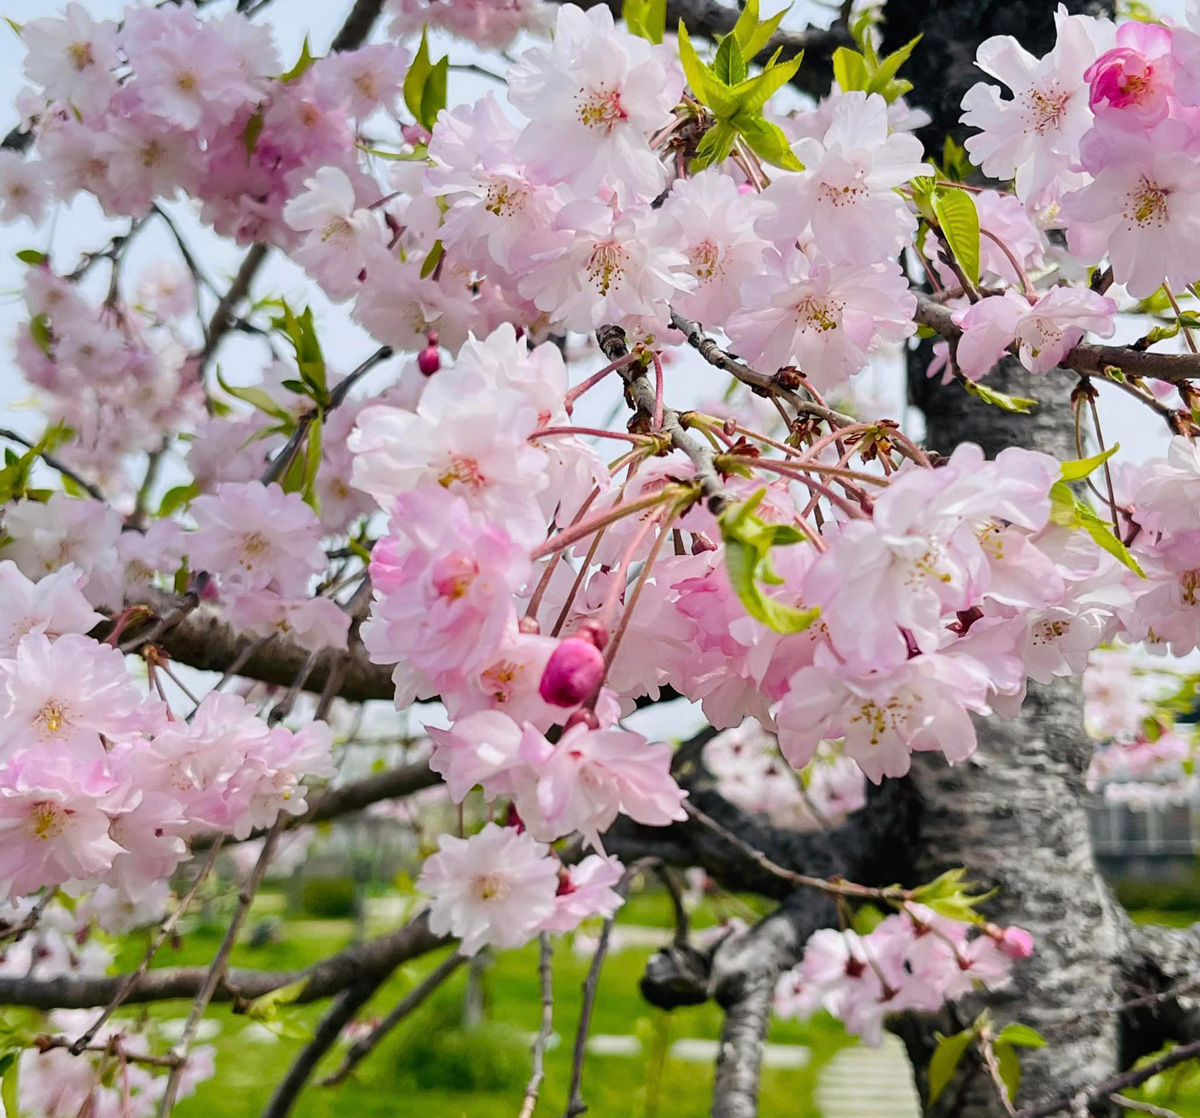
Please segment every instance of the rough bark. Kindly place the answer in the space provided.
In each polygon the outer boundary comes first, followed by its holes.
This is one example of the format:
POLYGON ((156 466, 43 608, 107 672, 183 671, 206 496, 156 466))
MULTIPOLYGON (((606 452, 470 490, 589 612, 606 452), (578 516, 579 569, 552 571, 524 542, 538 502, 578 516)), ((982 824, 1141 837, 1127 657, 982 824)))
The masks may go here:
MULTIPOLYGON (((1000 890, 987 913, 1000 924, 1017 923, 1033 933, 1037 946, 1034 957, 1015 966, 1013 986, 997 994, 969 999, 942 1014, 936 1025, 945 1033, 963 1027, 986 1005, 1000 1024, 1017 1019, 1048 1036, 1046 1048, 1021 1053, 1023 1077, 1018 1104, 1044 1101, 1104 1078, 1119 1066, 1117 1015, 1088 1012, 1120 1001, 1124 987, 1116 962, 1124 947, 1126 923, 1099 874, 1091 849, 1084 778, 1091 750, 1083 725, 1080 681, 1065 678, 1047 686, 1032 683, 1018 719, 977 719, 979 749, 969 761, 951 769, 940 757, 916 756, 909 781, 920 805, 912 869, 915 879, 927 879, 953 865, 966 865, 981 884, 1000 890)), ((1072 376, 1032 377, 1010 358, 989 375, 989 384, 1003 392, 1037 397, 1041 403, 1031 416, 1010 414, 983 403, 957 387, 915 382, 914 395, 927 416, 929 446, 947 454, 960 441, 977 441, 991 458, 1006 446, 1032 447, 1065 459, 1076 455, 1069 400, 1072 376)), ((988 1118, 1004 1114, 995 1088, 977 1062, 965 1061, 958 1086, 947 1091, 930 1114, 988 1118)), ((907 1020, 901 1030, 913 1061, 919 1092, 926 1097, 925 1071, 935 1043, 930 1021, 907 1020)))

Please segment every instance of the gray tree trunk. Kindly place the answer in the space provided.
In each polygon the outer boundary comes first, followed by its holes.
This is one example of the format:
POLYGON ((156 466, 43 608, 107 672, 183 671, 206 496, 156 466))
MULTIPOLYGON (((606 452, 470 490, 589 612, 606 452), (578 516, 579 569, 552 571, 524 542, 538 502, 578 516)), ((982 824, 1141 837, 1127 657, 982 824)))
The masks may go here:
MULTIPOLYGON (((1090 842, 1083 778, 1091 753, 1083 725, 1080 682, 1061 679, 1048 687, 1030 683, 1028 697, 1017 720, 978 719, 979 750, 968 762, 950 769, 937 757, 916 755, 910 782, 919 803, 911 866, 916 879, 927 879, 953 865, 966 865, 983 885, 1000 889, 988 912, 997 923, 1019 923, 1036 937, 1035 956, 1016 966, 1013 987, 995 995, 972 998, 942 1013, 938 1021, 906 1019, 900 1027, 927 1113, 968 1118, 1000 1118, 1007 1112, 980 1059, 965 1059, 957 1080, 931 1109, 925 1072, 935 1044, 934 1027, 948 1033, 966 1026, 986 1004, 999 1024, 1020 1020, 1047 1036, 1045 1049, 1021 1051, 1022 1083, 1016 1105, 1056 1098, 1109 1076, 1121 1066, 1121 1017, 1098 1011, 1127 997, 1126 970, 1131 930, 1098 872, 1090 842)), ((1004 0, 894 0, 886 6, 885 47, 892 49, 916 35, 924 36, 912 63, 913 100, 934 116, 921 138, 936 157, 946 134, 963 139, 958 119, 962 94, 983 75, 973 65, 977 44, 992 34, 1012 34, 1038 56, 1054 45, 1053 3, 1004 0)), ((1002 391, 1041 400, 1032 416, 1012 415, 983 404, 954 385, 942 387, 923 377, 927 353, 913 354, 909 394, 926 416, 929 446, 946 454, 962 441, 976 441, 991 458, 1006 446, 1025 446, 1068 459, 1076 454, 1069 398, 1074 376, 1064 372, 1032 378, 1011 358, 991 373, 988 384, 1002 391)), ((1111 16, 1113 6, 1100 0, 1076 0, 1070 10, 1111 16)))
MULTIPOLYGON (((1021 1052, 1023 1078, 1019 1102, 1043 1101, 1105 1078, 1118 1068, 1118 1016, 1089 1012, 1121 1001, 1122 977, 1117 968, 1125 946, 1125 923, 1098 872, 1090 843, 1083 778, 1091 752, 1083 725, 1080 681, 1063 679, 1045 687, 1030 682, 1028 697, 1017 720, 978 719, 979 750, 966 762, 953 768, 934 755, 916 755, 910 781, 920 801, 912 869, 916 880, 927 880, 955 864, 966 866, 980 883, 1000 890, 987 909, 992 920, 1024 926, 1037 940, 1034 957, 1016 965, 1014 986, 993 996, 968 999, 942 1015, 936 1026, 947 1033, 966 1026, 986 1004, 999 1024, 1020 1020, 1048 1037, 1046 1049, 1021 1052), (1058 1026, 1079 1013, 1084 1017, 1068 1028, 1058 1026)), ((913 384, 928 421, 928 445, 945 453, 964 440, 979 443, 990 458, 1012 444, 1035 448, 1065 459, 1076 456, 1069 401, 1073 377, 1064 372, 1032 378, 1011 358, 989 375, 989 384, 1001 391, 1040 399, 1033 416, 1012 415, 982 403, 955 385, 913 384)), ((961 1078, 928 1113, 986 1118, 1005 1114, 993 1084, 975 1060, 965 1062, 961 1078)), ((910 1020, 900 1029, 914 1063, 919 1092, 926 1099, 925 1071, 934 1045, 934 1022, 910 1020)))

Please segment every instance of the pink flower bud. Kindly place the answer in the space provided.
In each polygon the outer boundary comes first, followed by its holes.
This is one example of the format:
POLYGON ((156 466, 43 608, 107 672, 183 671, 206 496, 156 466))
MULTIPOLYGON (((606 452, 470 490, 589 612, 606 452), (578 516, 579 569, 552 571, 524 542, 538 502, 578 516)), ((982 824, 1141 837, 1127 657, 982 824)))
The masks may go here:
POLYGON ((440 354, 436 343, 430 343, 418 353, 417 362, 420 372, 426 376, 432 376, 440 370, 440 354))
POLYGON ((1032 955, 1034 947, 1034 941, 1031 933, 1016 926, 1012 926, 1004 929, 998 943, 1001 950, 1012 959, 1026 959, 1032 955))
POLYGON ((604 657, 595 644, 581 636, 572 636, 560 642, 550 657, 539 684, 539 693, 546 702, 556 706, 573 707, 591 697, 596 691, 604 677, 604 657))
POLYGON ((600 720, 594 710, 585 707, 578 709, 571 714, 564 728, 564 732, 578 725, 583 725, 589 730, 596 730, 600 728, 600 720))
POLYGON ((599 620, 594 618, 585 618, 576 627, 573 636, 590 642, 598 649, 603 651, 608 641, 608 631, 599 620))

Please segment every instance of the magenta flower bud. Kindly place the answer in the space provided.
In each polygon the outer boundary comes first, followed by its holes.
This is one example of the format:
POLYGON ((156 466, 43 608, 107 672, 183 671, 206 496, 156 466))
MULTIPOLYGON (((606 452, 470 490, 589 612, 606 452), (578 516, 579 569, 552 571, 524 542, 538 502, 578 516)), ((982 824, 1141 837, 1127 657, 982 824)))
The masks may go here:
POLYGON ((440 370, 440 354, 436 343, 430 343, 418 353, 417 362, 420 372, 426 376, 432 376, 440 370))
POLYGON ((1018 927, 1012 926, 1004 929, 998 943, 999 948, 1012 959, 1027 959, 1032 955, 1034 947, 1034 941, 1030 932, 1018 927))
POLYGON ((591 697, 599 687, 604 675, 604 658, 599 649, 590 641, 579 636, 572 636, 560 642, 550 657, 539 684, 539 694, 546 702, 556 706, 573 707, 591 697))

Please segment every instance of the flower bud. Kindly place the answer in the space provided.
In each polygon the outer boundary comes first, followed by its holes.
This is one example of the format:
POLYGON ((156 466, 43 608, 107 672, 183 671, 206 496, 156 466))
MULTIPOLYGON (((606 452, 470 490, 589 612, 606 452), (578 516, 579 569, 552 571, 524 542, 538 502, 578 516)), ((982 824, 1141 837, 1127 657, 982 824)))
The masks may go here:
POLYGON ((594 643, 580 636, 574 636, 561 641, 550 657, 539 684, 539 694, 546 702, 556 706, 573 707, 591 697, 600 685, 604 675, 604 657, 594 643))
POLYGON ((576 626, 573 636, 590 642, 598 649, 603 651, 608 642, 608 632, 602 622, 595 618, 585 618, 576 626))
POLYGON ((997 944, 1002 951, 1012 959, 1027 959, 1032 955, 1034 947, 1034 941, 1030 932, 1015 926, 1011 926, 1004 929, 997 944))
POLYGON ((438 372, 441 366, 438 345, 438 336, 436 332, 432 332, 428 335, 426 347, 419 352, 417 359, 418 368, 423 375, 431 376, 438 372))

